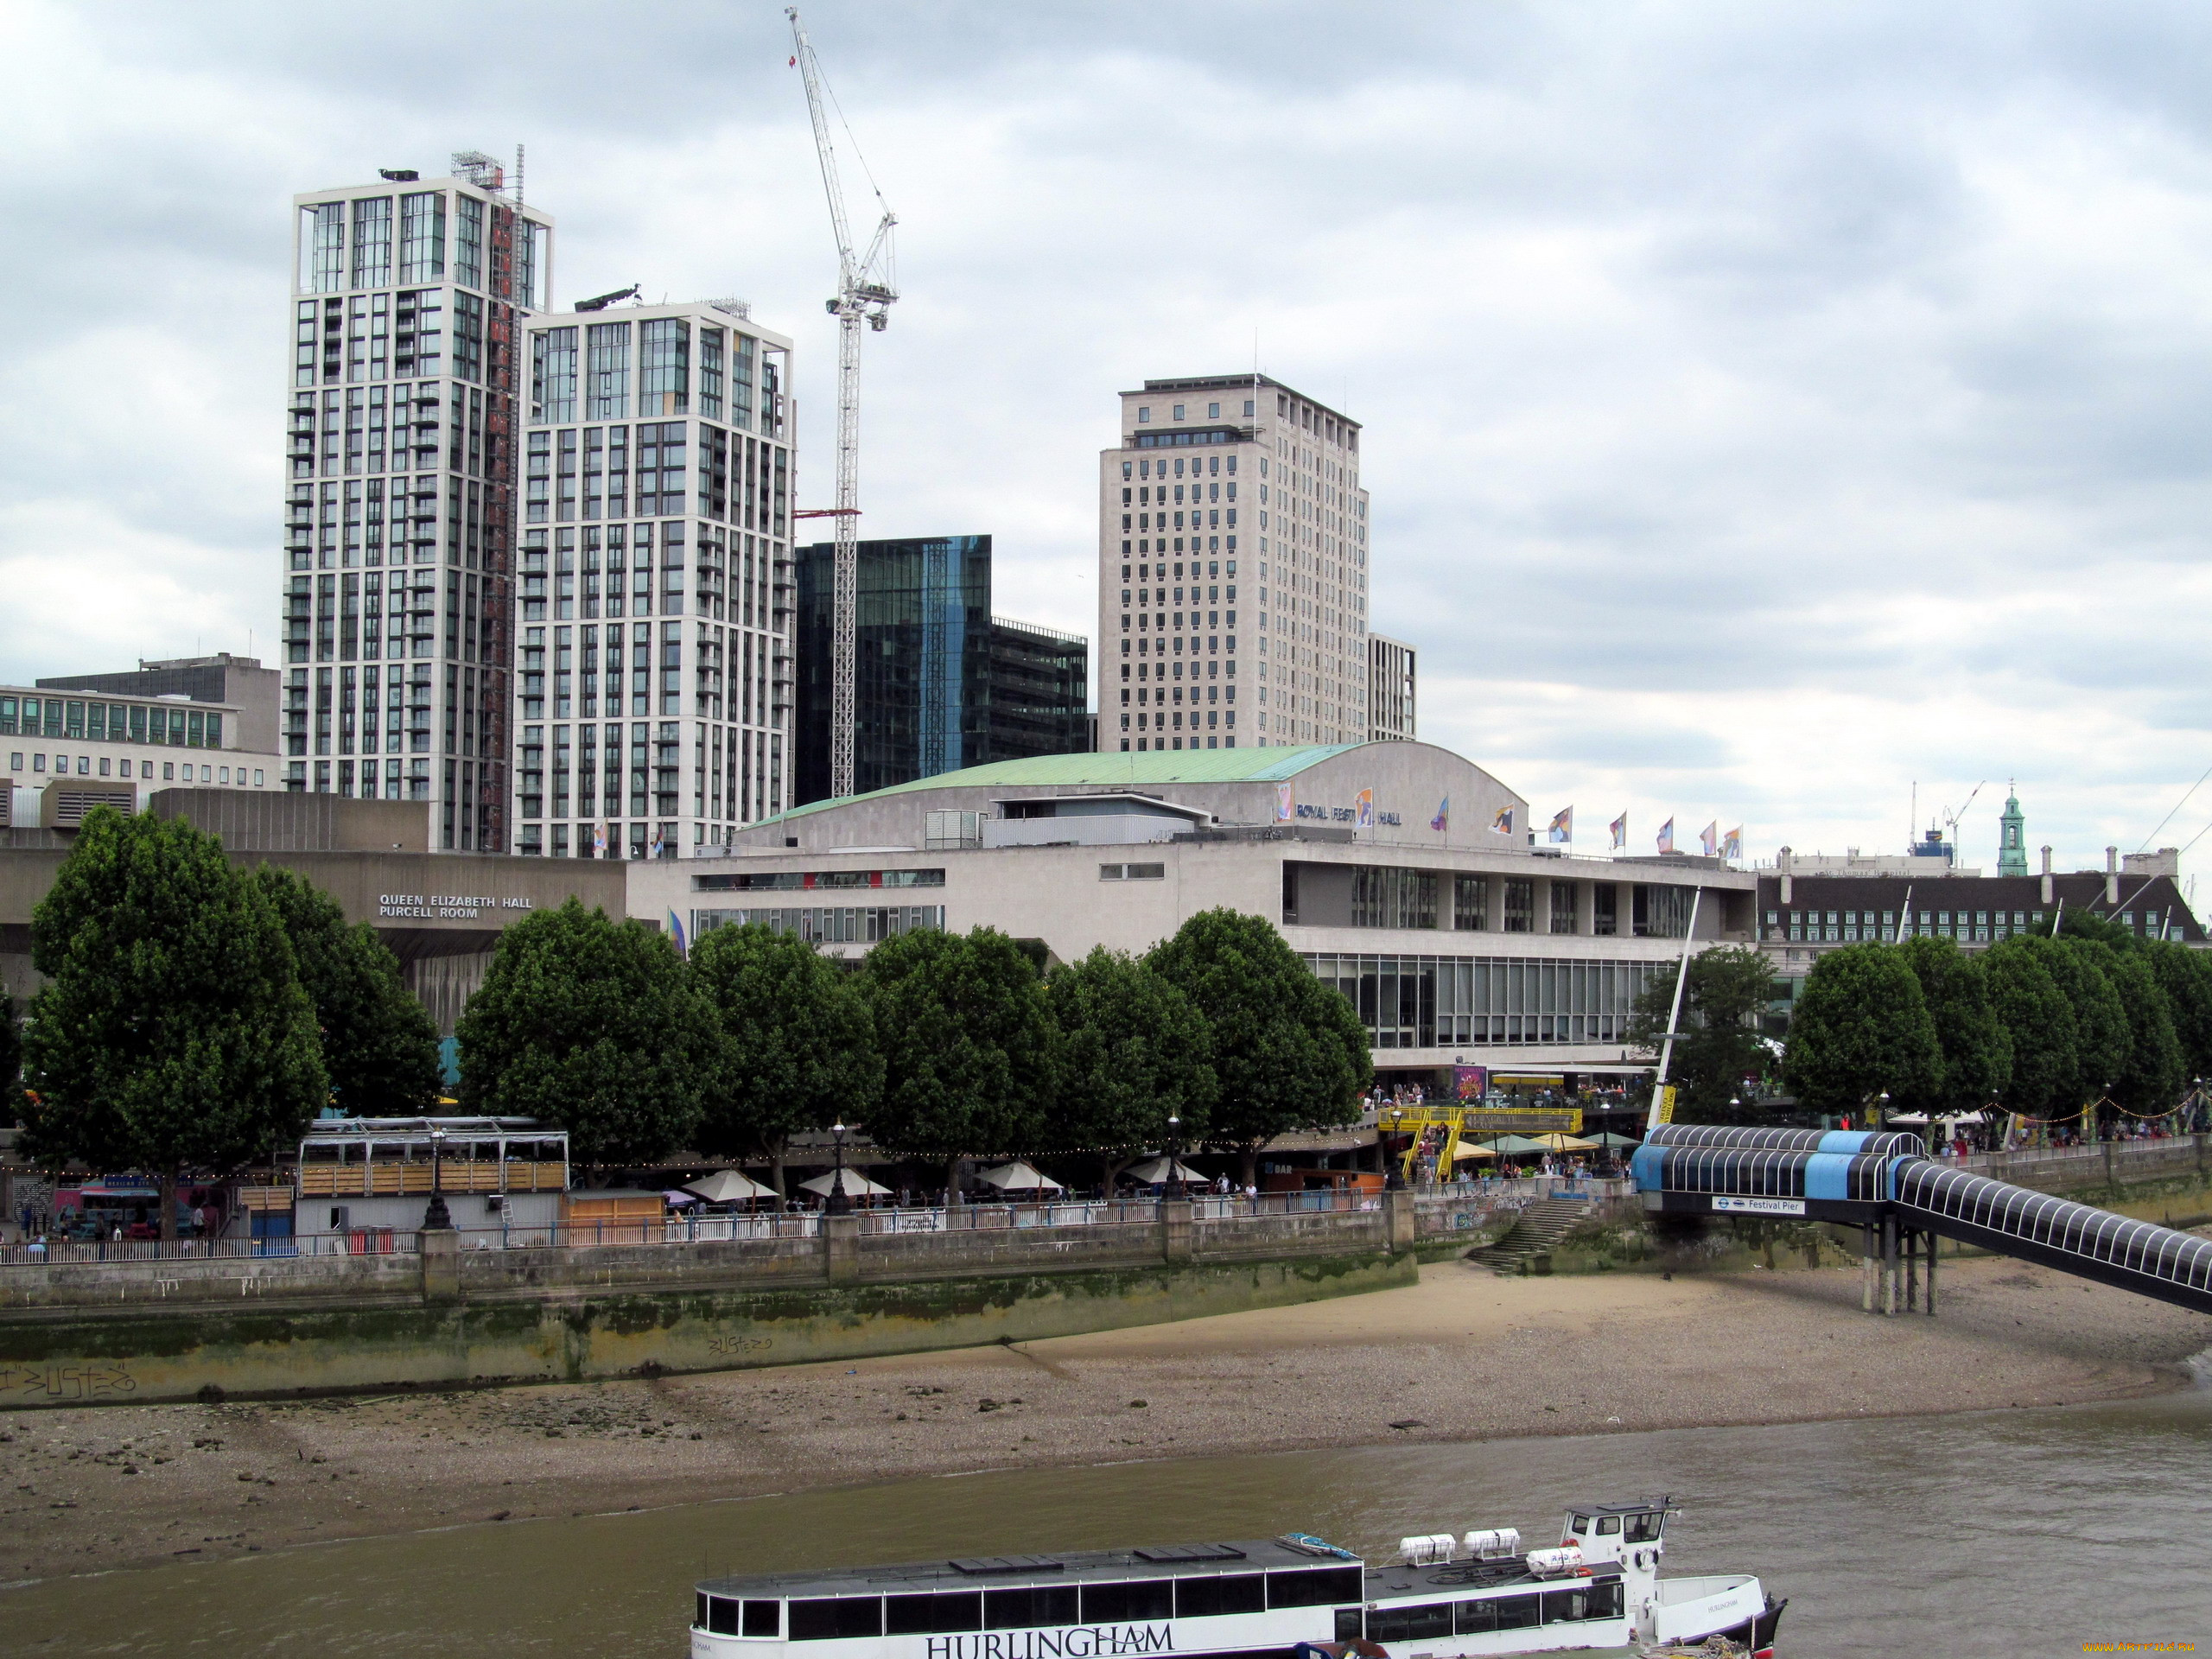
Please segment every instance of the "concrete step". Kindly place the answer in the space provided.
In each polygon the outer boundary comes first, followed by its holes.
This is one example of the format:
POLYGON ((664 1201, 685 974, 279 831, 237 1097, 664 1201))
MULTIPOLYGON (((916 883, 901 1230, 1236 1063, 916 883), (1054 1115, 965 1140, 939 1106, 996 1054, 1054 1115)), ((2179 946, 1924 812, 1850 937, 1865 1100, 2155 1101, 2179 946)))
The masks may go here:
POLYGON ((1526 1207, 1508 1232, 1494 1243, 1470 1251, 1464 1260, 1489 1268, 1501 1276, 1518 1276, 1529 1257, 1548 1253, 1560 1237, 1591 1212, 1592 1205, 1580 1199, 1541 1199, 1526 1207))

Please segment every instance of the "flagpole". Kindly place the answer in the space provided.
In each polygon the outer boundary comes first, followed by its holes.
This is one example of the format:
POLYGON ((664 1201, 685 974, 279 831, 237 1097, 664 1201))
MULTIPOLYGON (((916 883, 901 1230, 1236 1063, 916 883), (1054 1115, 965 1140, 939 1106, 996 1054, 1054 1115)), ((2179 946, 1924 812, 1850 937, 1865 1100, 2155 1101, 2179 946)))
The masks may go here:
POLYGON ((1702 886, 1694 889, 1693 908, 1686 936, 1667 1030, 1662 1043, 1662 1051, 1654 1084, 1646 1128, 1647 1135, 1660 1124, 1662 1101, 1687 982, 1687 973, 1702 893, 1702 886))

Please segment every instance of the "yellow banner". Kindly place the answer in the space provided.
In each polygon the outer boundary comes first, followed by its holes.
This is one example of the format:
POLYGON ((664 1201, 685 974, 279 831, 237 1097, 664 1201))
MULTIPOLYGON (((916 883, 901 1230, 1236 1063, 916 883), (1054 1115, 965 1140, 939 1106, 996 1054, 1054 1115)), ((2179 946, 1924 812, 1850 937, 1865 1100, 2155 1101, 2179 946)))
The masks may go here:
POLYGON ((1657 1121, 1662 1124, 1671 1123, 1674 1120, 1677 1089, 1673 1085, 1664 1085, 1660 1090, 1660 1108, 1657 1121))

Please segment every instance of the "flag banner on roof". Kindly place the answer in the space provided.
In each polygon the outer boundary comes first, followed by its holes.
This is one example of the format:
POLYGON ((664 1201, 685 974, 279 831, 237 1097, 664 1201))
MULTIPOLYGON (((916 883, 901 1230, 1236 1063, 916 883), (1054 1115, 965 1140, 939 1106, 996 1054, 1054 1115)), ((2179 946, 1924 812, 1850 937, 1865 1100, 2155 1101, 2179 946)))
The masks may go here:
POLYGON ((1675 820, 1671 816, 1662 826, 1656 836, 1656 850, 1662 854, 1675 852, 1675 820))
POLYGON ((671 908, 668 912, 670 932, 680 955, 688 958, 688 937, 681 918, 674 909, 671 908))
POLYGON ((1718 823, 1716 819, 1699 833, 1699 841, 1702 855, 1711 857, 1717 855, 1719 839, 1718 823))
POLYGON ((1277 822, 1288 822, 1293 820, 1295 815, 1294 785, 1288 783, 1277 784, 1276 817, 1277 822))
POLYGON ((1448 796, 1442 799, 1438 812, 1430 821, 1432 830, 1440 833, 1447 833, 1449 826, 1450 802, 1448 796))
POLYGON ((1555 815, 1550 822, 1548 830, 1548 840, 1554 843, 1571 843, 1573 840, 1573 809, 1571 805, 1555 815))
POLYGON ((1372 788, 1361 791, 1355 798, 1356 826, 1361 828, 1372 828, 1374 822, 1374 802, 1372 788))
POLYGON ((1725 860, 1739 861, 1743 858, 1742 842, 1744 830, 1740 825, 1727 833, 1722 842, 1721 855, 1725 860))
POLYGON ((1515 809, 1510 806, 1498 811, 1495 816, 1491 828, 1493 833, 1510 836, 1514 831, 1515 809))
POLYGON ((1624 849, 1627 841, 1628 827, 1628 813, 1624 812, 1611 823, 1610 826, 1611 836, 1611 850, 1620 850, 1624 849))

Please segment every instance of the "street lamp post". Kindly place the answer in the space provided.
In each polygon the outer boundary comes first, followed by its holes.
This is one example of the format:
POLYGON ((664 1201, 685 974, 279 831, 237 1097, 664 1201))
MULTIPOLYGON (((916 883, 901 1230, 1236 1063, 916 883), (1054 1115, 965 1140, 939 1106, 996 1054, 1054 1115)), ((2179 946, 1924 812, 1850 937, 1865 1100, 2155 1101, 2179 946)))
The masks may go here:
POLYGON ((442 1150, 446 1131, 442 1126, 434 1125, 429 1131, 433 1154, 433 1190, 426 1211, 423 1230, 451 1231, 453 1224, 442 1195, 442 1150))
POLYGON ((1179 1116, 1171 1113, 1166 1119, 1168 1154, 1168 1168, 1163 1187, 1163 1199, 1183 1198, 1183 1185, 1179 1178, 1179 1116))
POLYGON ((830 1214, 843 1214, 850 1209, 850 1199, 845 1190, 843 1154, 844 1138, 849 1131, 840 1117, 832 1126, 834 1166, 832 1185, 824 1204, 824 1212, 830 1214))

